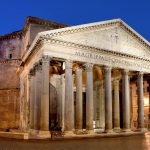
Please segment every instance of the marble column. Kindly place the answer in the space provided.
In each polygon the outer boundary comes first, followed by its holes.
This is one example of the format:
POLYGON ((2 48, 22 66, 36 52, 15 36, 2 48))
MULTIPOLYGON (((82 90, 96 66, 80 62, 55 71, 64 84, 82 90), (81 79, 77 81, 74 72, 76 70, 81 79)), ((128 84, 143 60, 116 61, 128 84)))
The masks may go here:
POLYGON ((50 75, 49 77, 50 69, 50 57, 47 55, 43 55, 42 58, 41 62, 42 64, 41 82, 41 111, 40 126, 40 131, 45 133, 49 131, 49 112, 50 112, 49 108, 50 94, 50 89, 49 91, 50 85, 49 87, 50 81, 50 75))
POLYGON ((93 94, 93 64, 87 63, 86 66, 86 129, 89 130, 93 130, 93 122, 94 112, 93 108, 94 109, 93 94))
POLYGON ((74 105, 73 90, 73 83, 72 68, 72 61, 67 60, 65 63, 65 103, 64 108, 65 106, 64 123, 64 131, 67 131, 68 133, 71 132, 71 134, 74 130, 74 105))
POLYGON ((34 83, 35 85, 35 72, 33 68, 30 72, 30 89, 29 93, 30 97, 30 129, 34 129, 34 99, 35 87, 34 83))
POLYGON ((129 128, 131 128, 130 115, 130 94, 129 83, 128 70, 124 69, 123 71, 122 69, 122 92, 123 108, 123 131, 128 131, 132 130, 129 128))
POLYGON ((75 72, 76 76, 75 75, 76 79, 76 102, 75 117, 76 115, 75 122, 75 127, 77 130, 81 130, 82 128, 82 122, 83 116, 82 118, 83 113, 82 106, 83 108, 82 103, 82 70, 81 68, 77 68, 75 72))
POLYGON ((104 69, 105 73, 105 130, 106 132, 110 132, 114 131, 112 129, 112 92, 111 77, 111 67, 106 66, 104 69))
POLYGON ((137 87, 138 95, 137 93, 138 97, 138 128, 142 130, 143 128, 144 130, 144 101, 143 86, 143 72, 139 72, 138 74, 137 83, 137 87))
POLYGON ((113 117, 114 129, 115 131, 120 130, 120 110, 119 95, 119 79, 116 79, 113 81, 114 91, 113 106, 113 110, 114 114, 113 112, 113 117))

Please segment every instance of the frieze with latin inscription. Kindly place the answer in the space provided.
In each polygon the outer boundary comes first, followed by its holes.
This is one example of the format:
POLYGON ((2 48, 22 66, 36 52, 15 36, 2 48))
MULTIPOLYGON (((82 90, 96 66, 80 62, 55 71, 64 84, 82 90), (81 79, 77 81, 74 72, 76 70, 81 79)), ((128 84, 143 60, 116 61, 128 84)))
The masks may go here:
POLYGON ((121 55, 120 58, 115 58, 111 56, 108 55, 108 56, 102 54, 98 54, 94 53, 86 52, 75 51, 75 55, 81 57, 87 58, 90 59, 95 59, 95 60, 109 64, 113 66, 117 66, 118 64, 118 66, 122 65, 128 67, 135 67, 135 69, 136 71, 136 68, 141 69, 150 69, 150 62, 144 62, 141 60, 135 60, 131 59, 131 61, 128 57, 126 60, 121 58, 121 55))

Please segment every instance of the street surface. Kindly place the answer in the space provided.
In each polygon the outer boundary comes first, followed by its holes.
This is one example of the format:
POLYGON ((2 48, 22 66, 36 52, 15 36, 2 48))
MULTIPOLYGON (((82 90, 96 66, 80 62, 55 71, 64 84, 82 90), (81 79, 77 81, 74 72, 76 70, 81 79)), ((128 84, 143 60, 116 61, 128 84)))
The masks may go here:
POLYGON ((107 138, 90 139, 70 140, 50 141, 32 140, 28 141, 24 140, 18 140, 4 139, 0 139, 0 150, 150 150, 150 132, 144 135, 132 136, 125 137, 107 138))

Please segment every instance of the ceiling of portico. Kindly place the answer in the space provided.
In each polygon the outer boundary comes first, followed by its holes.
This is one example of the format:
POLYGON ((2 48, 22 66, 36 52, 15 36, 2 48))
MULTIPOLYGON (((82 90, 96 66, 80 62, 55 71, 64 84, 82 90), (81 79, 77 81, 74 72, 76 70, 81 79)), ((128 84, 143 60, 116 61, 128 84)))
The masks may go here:
POLYGON ((88 24, 79 26, 72 27, 68 27, 66 28, 53 31, 47 31, 40 34, 43 36, 45 36, 49 34, 49 38, 61 41, 84 45, 101 49, 123 53, 131 55, 148 59, 150 59, 150 45, 148 41, 147 41, 135 31, 130 27, 120 20, 114 20, 110 21, 106 21, 102 24, 101 22, 99 23, 88 24))

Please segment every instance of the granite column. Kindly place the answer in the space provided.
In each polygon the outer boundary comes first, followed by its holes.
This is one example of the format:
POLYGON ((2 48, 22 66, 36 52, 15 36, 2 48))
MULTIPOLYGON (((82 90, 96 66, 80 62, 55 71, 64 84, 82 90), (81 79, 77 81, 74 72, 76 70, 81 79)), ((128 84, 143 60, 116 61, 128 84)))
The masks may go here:
POLYGON ((111 67, 106 66, 104 69, 105 73, 105 131, 108 132, 113 132, 112 127, 112 89, 111 85, 112 87, 111 82, 111 67))
POLYGON ((123 71, 122 69, 122 91, 123 107, 123 131, 128 131, 132 130, 129 128, 131 128, 130 117, 130 94, 129 83, 128 70, 124 69, 123 71))
POLYGON ((82 121, 83 117, 81 116, 83 116, 82 112, 83 114, 82 106, 83 108, 82 103, 82 70, 81 68, 77 68, 75 72, 76 76, 76 105, 75 116, 76 116, 75 120, 75 124, 76 130, 81 130, 82 128, 82 121))
POLYGON ((93 132, 93 122, 94 112, 93 108, 94 109, 93 94, 93 64, 87 63, 86 66, 86 129, 92 132, 93 132))

